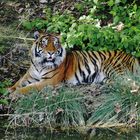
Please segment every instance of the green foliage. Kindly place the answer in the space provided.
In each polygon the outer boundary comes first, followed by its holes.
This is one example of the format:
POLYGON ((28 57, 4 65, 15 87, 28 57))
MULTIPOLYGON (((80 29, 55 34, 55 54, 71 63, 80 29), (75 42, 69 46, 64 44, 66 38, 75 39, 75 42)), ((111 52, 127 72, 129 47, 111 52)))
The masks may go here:
POLYGON ((86 111, 82 104, 81 100, 83 97, 78 92, 74 92, 74 89, 70 88, 70 89, 64 87, 62 88, 61 88, 57 91, 55 91, 50 88, 44 89, 45 90, 39 93, 38 92, 34 92, 30 95, 26 96, 22 98, 16 103, 16 107, 15 116, 18 120, 17 123, 24 125, 25 125, 23 121, 23 123, 20 122, 23 120, 27 117, 30 119, 32 125, 36 125, 37 121, 40 125, 43 124, 47 125, 53 128, 55 128, 57 125, 66 128, 70 126, 74 126, 85 125, 85 123, 84 116, 86 111), (17 113, 18 115, 17 117, 16 115, 17 113), (51 93, 54 92, 56 93, 51 93))
MULTIPOLYGON (((63 11, 57 10, 59 11, 53 13, 53 10, 47 7, 45 10, 46 12, 46 19, 24 20, 23 25, 26 29, 31 30, 47 30, 49 32, 61 33, 62 37, 61 41, 63 45, 68 48, 72 48, 74 47, 83 50, 123 50, 137 57, 140 56, 140 7, 135 1, 129 2, 125 0, 119 1, 121 0, 104 0, 100 1, 94 0, 85 0, 80 3, 74 3, 74 11, 68 11, 70 10, 63 11)), ((16 104, 15 112, 14 117, 16 119, 16 123, 20 124, 27 125, 29 119, 30 124, 36 125, 47 124, 47 126, 54 127, 57 125, 65 127, 72 126, 79 126, 87 124, 88 127, 96 123, 100 125, 106 124, 125 123, 131 123, 132 120, 139 122, 138 118, 139 118, 140 111, 139 106, 140 102, 139 89, 135 88, 140 86, 140 81, 139 74, 131 76, 127 74, 127 77, 123 79, 117 79, 114 84, 105 86, 104 90, 102 91, 106 97, 105 103, 104 103, 98 108, 89 116, 86 115, 90 113, 85 108, 84 97, 72 88, 62 88, 58 91, 53 91, 48 88, 46 90, 39 93, 35 92, 20 99, 16 104)))
POLYGON ((0 54, 2 54, 4 52, 5 46, 0 44, 1 45, 0 48, 0 54))
MULTIPOLYGON (((51 16, 51 12, 50 15, 48 12, 47 14, 47 20, 37 19, 36 19, 32 21, 23 21, 23 25, 26 29, 30 30, 33 29, 37 29, 39 30, 47 28, 47 31, 50 32, 56 32, 54 33, 63 32, 68 32, 69 28, 70 27, 72 22, 73 22, 74 18, 71 14, 72 13, 66 12, 62 14, 61 14, 58 12, 55 13, 55 14, 51 16)), ((46 10, 48 11, 48 9, 46 10)))
POLYGON ((47 25, 47 22, 43 20, 39 19, 35 19, 35 20, 31 22, 32 21, 23 21, 23 26, 27 28, 29 30, 31 30, 33 28, 37 28, 38 30, 41 29, 47 25))
POLYGON ((119 0, 110 0, 104 1, 106 0, 98 1, 94 0, 94 1, 85 0, 80 3, 76 2, 74 5, 74 10, 72 11, 69 10, 56 12, 54 14, 51 9, 47 7, 45 11, 46 11, 46 20, 41 19, 37 19, 32 21, 24 21, 23 26, 27 29, 45 29, 49 32, 61 33, 62 37, 62 43, 65 47, 69 48, 73 48, 73 47, 84 50, 117 50, 115 49, 123 50, 132 54, 138 57, 140 56, 140 45, 139 41, 140 35, 140 7, 135 1, 131 1, 127 2, 126 0, 121 1, 119 0), (123 26, 119 31, 118 26, 121 22, 123 26), (110 26, 107 24, 111 22, 110 26), (75 10, 76 14, 73 12, 75 10))
POLYGON ((8 80, 3 81, 5 82, 0 82, 0 104, 4 105, 8 105, 8 101, 7 96, 8 98, 8 92, 6 88, 7 87, 11 85, 11 82, 8 80))
POLYGON ((83 88, 85 89, 67 87, 63 87, 56 89, 47 88, 38 93, 39 92, 32 92, 28 95, 21 98, 18 102, 14 104, 15 106, 15 111, 12 118, 11 118, 16 124, 24 126, 28 125, 32 126, 47 126, 51 128, 55 128, 59 126, 61 128, 69 129, 70 127, 76 129, 76 127, 83 127, 87 128, 94 127, 106 127, 104 128, 112 127, 116 127, 122 124, 130 124, 134 123, 134 125, 139 124, 140 106, 140 75, 140 71, 136 74, 132 74, 128 73, 122 77, 118 77, 113 83, 107 84, 101 87, 100 90, 102 94, 97 97, 93 95, 92 96, 86 91, 90 90, 90 92, 98 92, 93 85, 90 89, 85 86, 83 88))
POLYGON ((140 71, 139 70, 138 74, 127 74, 123 77, 120 77, 115 80, 111 86, 110 84, 105 86, 103 91, 102 92, 107 95, 104 103, 95 111, 93 113, 87 122, 87 125, 91 125, 96 123, 96 125, 106 125, 123 123, 127 124, 132 123, 139 124, 140 106, 140 89, 139 91, 140 83, 140 77, 138 76, 140 71))

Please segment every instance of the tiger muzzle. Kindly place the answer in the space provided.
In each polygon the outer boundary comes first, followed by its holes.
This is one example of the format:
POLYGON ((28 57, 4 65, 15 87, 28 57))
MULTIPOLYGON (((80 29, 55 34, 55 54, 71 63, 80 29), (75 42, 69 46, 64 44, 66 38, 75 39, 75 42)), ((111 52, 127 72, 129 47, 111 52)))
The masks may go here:
POLYGON ((54 59, 51 57, 47 58, 44 58, 42 62, 43 63, 51 62, 54 63, 55 59, 54 59))

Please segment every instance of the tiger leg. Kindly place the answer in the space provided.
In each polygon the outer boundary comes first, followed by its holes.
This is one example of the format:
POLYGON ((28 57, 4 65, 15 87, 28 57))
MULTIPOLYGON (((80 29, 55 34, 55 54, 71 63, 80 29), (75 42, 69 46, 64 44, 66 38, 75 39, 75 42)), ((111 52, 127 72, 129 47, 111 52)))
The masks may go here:
POLYGON ((22 87, 22 82, 23 84, 26 80, 27 82, 27 80, 29 76, 28 70, 25 75, 20 79, 11 87, 8 88, 8 90, 11 94, 13 92, 18 88, 22 87))
MULTIPOLYGON (((43 80, 41 81, 27 85, 27 86, 19 88, 15 91, 17 92, 15 93, 26 94, 30 91, 34 90, 39 91, 41 91, 45 86, 50 85, 46 80, 43 80)), ((55 84, 54 83, 54 85, 55 85, 55 84)))

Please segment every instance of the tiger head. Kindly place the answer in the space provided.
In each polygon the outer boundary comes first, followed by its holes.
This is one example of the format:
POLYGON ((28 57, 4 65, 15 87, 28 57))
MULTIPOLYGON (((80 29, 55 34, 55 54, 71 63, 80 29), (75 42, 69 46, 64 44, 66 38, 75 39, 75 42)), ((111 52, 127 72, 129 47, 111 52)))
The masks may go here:
POLYGON ((66 54, 65 48, 61 46, 61 44, 58 36, 56 36, 52 34, 42 34, 36 33, 35 40, 36 38, 36 40, 33 45, 31 50, 31 54, 32 60, 37 64, 42 66, 40 67, 43 67, 48 68, 48 69, 57 67, 64 61, 66 54))

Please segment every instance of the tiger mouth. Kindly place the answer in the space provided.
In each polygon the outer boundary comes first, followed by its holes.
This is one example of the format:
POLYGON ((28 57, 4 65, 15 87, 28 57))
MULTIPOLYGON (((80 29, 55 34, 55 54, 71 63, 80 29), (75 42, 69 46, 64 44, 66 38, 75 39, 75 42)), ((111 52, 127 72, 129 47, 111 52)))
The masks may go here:
POLYGON ((49 58, 44 58, 42 62, 42 63, 46 63, 50 62, 54 63, 55 59, 49 58))

